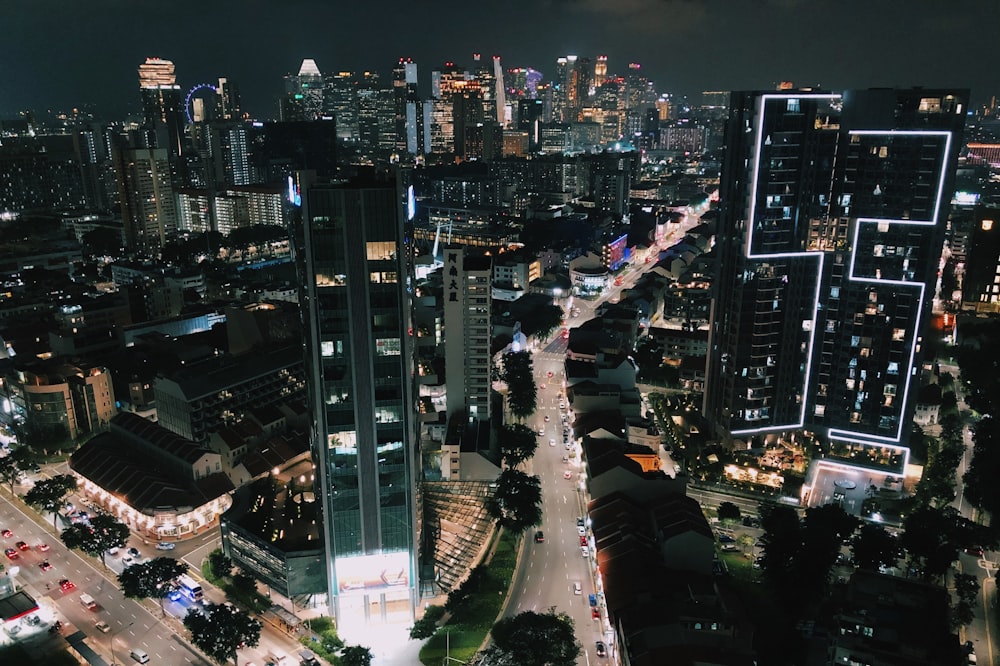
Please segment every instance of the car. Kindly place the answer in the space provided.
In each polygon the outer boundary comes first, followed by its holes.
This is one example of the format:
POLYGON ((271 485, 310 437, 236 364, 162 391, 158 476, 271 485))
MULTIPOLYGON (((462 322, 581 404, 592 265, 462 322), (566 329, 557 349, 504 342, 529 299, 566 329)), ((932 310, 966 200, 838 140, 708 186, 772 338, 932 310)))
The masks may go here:
POLYGON ((41 552, 47 552, 50 550, 50 546, 46 543, 41 543, 36 546, 37 550, 41 552))
POLYGON ((169 600, 176 602, 181 600, 183 596, 182 592, 178 590, 172 590, 167 595, 169 600))
POLYGON ((574 582, 573 587, 574 595, 578 595, 578 596, 582 594, 582 586, 580 582, 574 582))
POLYGON ((719 542, 724 544, 729 543, 734 543, 736 542, 735 538, 729 535, 724 533, 720 533, 718 537, 719 542))
POLYGON ((581 535, 579 538, 580 542, 580 546, 586 546, 587 544, 587 540, 586 536, 581 535))
POLYGON ((132 556, 132 557, 137 558, 141 555, 136 547, 131 547, 127 549, 127 553, 132 556))
POLYGON ((47 561, 49 560, 45 560, 39 563, 39 568, 44 572, 51 570, 54 567, 47 561))
POLYGON ((111 555, 115 555, 119 552, 119 548, 117 547, 113 547, 107 550, 107 554, 111 555))
POLYGON ((131 555, 125 554, 121 559, 123 565, 130 565, 136 560, 131 555))
POLYGON ((579 516, 576 520, 576 525, 579 527, 583 527, 585 524, 584 518, 579 516))
POLYGON ((96 629, 103 633, 109 633, 111 629, 107 623, 103 621, 98 621, 94 624, 96 629))
POLYGON ((571 479, 572 477, 572 472, 569 470, 565 470, 563 474, 564 479, 571 479))
POLYGON ((966 554, 982 558, 984 554, 984 549, 980 546, 971 546, 965 549, 966 554))
POLYGON ((600 612, 598 608, 592 608, 591 611, 591 616, 593 620, 599 620, 600 618, 600 612))
POLYGON ((60 589, 65 592, 71 591, 76 588, 75 584, 71 581, 67 579, 62 579, 58 581, 60 589))
POLYGON ((543 390, 547 388, 547 385, 543 383, 544 384, 539 384, 538 387, 541 390, 543 390))
POLYGON ((586 533, 586 529, 583 525, 578 525, 577 527, 579 535, 584 536, 586 533))
POLYGON ((721 550, 728 552, 734 552, 738 550, 737 544, 727 543, 722 546, 721 550))
POLYGON ((597 605, 597 598, 596 594, 591 594, 589 595, 588 596, 588 601, 590 606, 592 607, 596 607, 597 605))
POLYGON ((545 432, 545 430, 544 426, 542 427, 540 427, 538 431, 539 436, 544 436, 545 432))
POLYGON ((163 550, 167 551, 175 549, 176 544, 172 542, 158 542, 155 547, 158 550, 163 550))
POLYGON ((554 447, 556 443, 555 439, 554 438, 550 438, 549 441, 549 445, 550 447, 554 447))
POLYGON ((977 664, 977 658, 975 654, 976 653, 971 653, 967 655, 967 664, 972 665, 974 665, 973 666, 977 664))
POLYGON ((544 421, 547 422, 551 421, 550 420, 550 416, 549 415, 545 415, 544 417, 544 421))
POLYGON ((547 377, 552 378, 554 375, 555 374, 551 371, 548 371, 547 373, 547 377))
POLYGON ((5 548, 4 552, 8 559, 12 560, 20 558, 17 550, 13 548, 5 548))
POLYGON ((580 550, 583 557, 585 558, 589 557, 590 553, 590 550, 588 546, 582 546, 580 550))
POLYGON ((607 657, 607 649, 605 644, 601 641, 596 641, 596 653, 598 657, 607 657))
POLYGON ((562 456, 562 462, 564 463, 568 463, 569 461, 569 460, 568 456, 564 456, 566 455, 562 456))
POLYGON ((539 530, 535 532, 534 539, 536 543, 542 543, 546 540, 545 539, 543 531, 539 530))
POLYGON ((30 549, 30 547, 26 542, 22 541, 18 541, 15 545, 16 548, 22 551, 26 551, 30 549))
POLYGON ((559 409, 565 409, 566 407, 566 405, 564 401, 560 401, 559 404, 559 409))
POLYGON ((9 538, 13 536, 13 532, 11 530, 7 529, 2 529, 4 530, 0 531, 0 535, 4 538, 9 538))

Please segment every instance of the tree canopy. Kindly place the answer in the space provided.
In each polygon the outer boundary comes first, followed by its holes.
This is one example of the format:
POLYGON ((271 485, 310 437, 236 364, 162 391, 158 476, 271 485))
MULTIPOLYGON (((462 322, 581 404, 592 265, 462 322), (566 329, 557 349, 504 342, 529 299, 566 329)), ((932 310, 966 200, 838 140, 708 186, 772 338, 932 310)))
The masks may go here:
POLYGON ((13 449, 10 453, 3 457, 0 457, 0 480, 10 485, 11 494, 13 494, 13 486, 20 478, 23 472, 31 468, 35 461, 33 452, 28 446, 22 445, 13 449))
POLYGON ((130 534, 129 527, 110 514, 99 514, 91 520, 89 525, 82 523, 73 524, 61 533, 60 538, 68 548, 80 550, 90 555, 98 557, 106 569, 105 557, 108 550, 124 546, 130 534))
POLYGON ((573 666, 583 650, 575 637, 573 620, 564 612, 558 613, 551 607, 546 613, 527 611, 502 619, 495 623, 491 631, 493 643, 487 651, 487 662, 499 666, 573 666))
POLYGON ((66 495, 72 490, 76 488, 76 479, 71 475, 64 474, 50 478, 39 480, 24 496, 26 503, 44 513, 53 513, 53 529, 58 529, 56 522, 59 510, 63 507, 66 495))
POLYGON ((536 454, 538 443, 536 434, 532 429, 520 423, 501 426, 498 436, 498 440, 502 457, 507 466, 516 467, 536 454))
POLYGON ((125 568, 118 577, 119 584, 125 596, 134 599, 153 598, 158 600, 161 608, 161 612, 165 614, 163 601, 177 586, 174 580, 186 571, 186 567, 174 558, 164 557, 159 557, 147 562, 133 564, 125 568))
POLYGON ((509 408, 514 417, 522 420, 530 416, 535 412, 537 405, 537 388, 534 381, 532 357, 530 353, 526 351, 508 352, 501 357, 500 379, 507 384, 508 390, 507 400, 509 408))
POLYGON ((219 664, 224 664, 230 659, 238 666, 238 650, 242 647, 256 647, 259 643, 262 624, 244 611, 230 605, 208 603, 204 607, 204 613, 188 612, 183 621, 191 636, 191 641, 201 650, 219 664))
POLYGON ((540 477, 528 475, 516 469, 507 469, 499 475, 493 495, 487 497, 485 504, 488 514, 496 520, 499 525, 514 532, 522 532, 526 529, 540 524, 542 517, 540 477))
POLYGON ((370 666, 374 656, 368 647, 357 645, 344 647, 340 656, 340 663, 344 666, 370 666))
POLYGON ((1000 423, 991 416, 985 416, 973 428, 974 449, 971 463, 963 478, 965 484, 964 497, 975 506, 995 516, 1000 515, 1000 485, 996 481, 996 470, 1000 469, 1000 423))

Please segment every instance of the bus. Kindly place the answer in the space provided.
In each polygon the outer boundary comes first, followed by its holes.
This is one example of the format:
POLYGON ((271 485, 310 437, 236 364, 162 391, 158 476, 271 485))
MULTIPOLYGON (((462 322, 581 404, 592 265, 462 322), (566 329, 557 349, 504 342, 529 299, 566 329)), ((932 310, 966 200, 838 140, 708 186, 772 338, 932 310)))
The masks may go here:
POLYGON ((203 597, 202 587, 189 576, 186 574, 181 574, 176 580, 178 586, 178 590, 182 592, 186 598, 192 602, 198 602, 202 601, 203 597))

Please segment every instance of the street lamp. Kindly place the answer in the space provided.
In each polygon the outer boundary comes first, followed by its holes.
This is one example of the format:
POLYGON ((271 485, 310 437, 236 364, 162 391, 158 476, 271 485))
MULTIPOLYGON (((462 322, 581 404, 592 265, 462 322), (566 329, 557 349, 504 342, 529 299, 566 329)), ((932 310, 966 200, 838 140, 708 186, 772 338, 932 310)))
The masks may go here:
POLYGON ((114 653, 114 639, 122 630, 127 629, 133 625, 136 622, 134 621, 118 630, 111 633, 110 636, 110 640, 111 666, 117 666, 114 653))

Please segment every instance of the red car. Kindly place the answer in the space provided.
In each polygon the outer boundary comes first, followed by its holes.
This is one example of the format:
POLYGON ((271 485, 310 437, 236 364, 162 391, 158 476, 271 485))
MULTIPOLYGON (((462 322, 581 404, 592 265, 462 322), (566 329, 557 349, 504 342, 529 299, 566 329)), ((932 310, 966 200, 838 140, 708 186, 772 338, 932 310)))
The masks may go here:
POLYGON ((41 543, 36 546, 36 548, 41 552, 46 552, 50 550, 50 546, 45 543, 41 543))
POLYGON ((599 620, 600 618, 600 612, 598 608, 592 608, 591 611, 593 620, 599 620))
POLYGON ((59 582, 60 589, 65 592, 73 590, 76 588, 75 584, 71 581, 67 579, 61 579, 59 582))
POLYGON ((4 551, 5 555, 11 560, 18 559, 19 555, 17 550, 13 548, 6 548, 4 551))
POLYGON ((4 538, 9 538, 13 536, 13 534, 11 530, 7 529, 2 529, 4 530, 0 531, 0 535, 4 538))
POLYGON ((584 535, 579 537, 581 547, 582 546, 586 546, 587 544, 587 539, 584 535))
POLYGON ((15 545, 19 550, 24 551, 29 550, 29 546, 26 542, 22 541, 18 541, 15 545))

